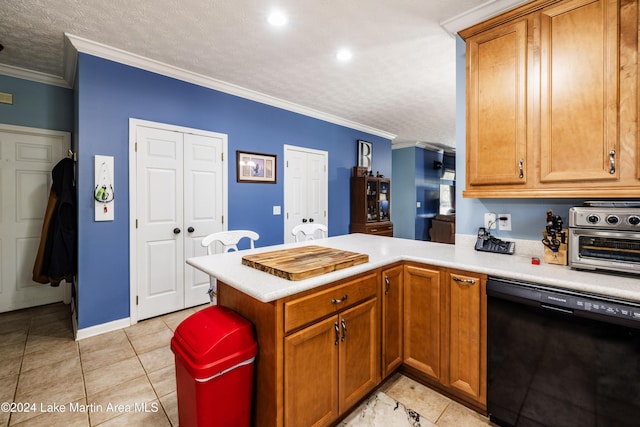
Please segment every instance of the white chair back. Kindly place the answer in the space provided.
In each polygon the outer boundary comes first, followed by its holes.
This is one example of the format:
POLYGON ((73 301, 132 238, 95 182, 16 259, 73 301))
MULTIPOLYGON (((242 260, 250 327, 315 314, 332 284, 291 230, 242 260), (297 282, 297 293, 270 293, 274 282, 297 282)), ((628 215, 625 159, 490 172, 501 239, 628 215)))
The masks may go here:
POLYGON ((232 230, 221 232, 213 233, 207 236, 201 241, 201 245, 207 248, 207 254, 210 255, 216 253, 216 243, 220 244, 222 248, 222 252, 238 251, 237 245, 240 240, 247 237, 250 241, 250 248, 253 249, 255 240, 259 239, 258 233, 248 230, 232 230))
MULTIPOLYGON (((250 248, 254 249, 254 241, 259 239, 258 233, 248 230, 231 230, 233 231, 228 231, 209 234, 201 241, 201 245, 207 248, 207 255, 211 255, 218 252, 216 250, 217 246, 221 246, 222 253, 233 251, 238 251, 237 245, 241 239, 246 238, 250 239, 250 248)), ((210 302, 213 306, 217 304, 217 281, 214 276, 210 276, 210 286, 207 292, 210 298, 210 302)))
POLYGON ((293 228, 291 232, 294 237, 296 242, 311 240, 315 238, 316 231, 320 233, 322 238, 327 236, 328 228, 324 224, 308 223, 304 223, 298 225, 293 228))

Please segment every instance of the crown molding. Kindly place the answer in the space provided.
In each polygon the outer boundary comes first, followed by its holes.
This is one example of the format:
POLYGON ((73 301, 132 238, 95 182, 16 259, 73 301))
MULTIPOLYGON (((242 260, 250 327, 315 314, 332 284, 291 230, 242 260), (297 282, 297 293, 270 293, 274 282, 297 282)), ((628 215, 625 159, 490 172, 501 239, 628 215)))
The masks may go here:
POLYGON ((455 37, 458 32, 499 14, 505 12, 530 1, 531 0, 489 0, 489 1, 447 20, 441 22, 440 25, 450 34, 455 37))
POLYGON ((440 143, 433 143, 418 141, 404 141, 402 142, 394 143, 392 146, 392 150, 414 147, 425 149, 433 151, 442 152, 449 154, 455 154, 456 150, 455 147, 440 143))
POLYGON ((119 49, 70 34, 65 33, 65 76, 69 85, 73 87, 77 62, 77 53, 80 52, 177 79, 183 81, 250 100, 350 128, 392 140, 396 138, 395 134, 355 122, 265 94, 206 76, 119 49))
POLYGON ((32 81, 49 85, 57 86, 69 89, 72 86, 69 86, 66 80, 60 77, 50 74, 26 69, 5 64, 0 64, 0 74, 8 76, 32 81))

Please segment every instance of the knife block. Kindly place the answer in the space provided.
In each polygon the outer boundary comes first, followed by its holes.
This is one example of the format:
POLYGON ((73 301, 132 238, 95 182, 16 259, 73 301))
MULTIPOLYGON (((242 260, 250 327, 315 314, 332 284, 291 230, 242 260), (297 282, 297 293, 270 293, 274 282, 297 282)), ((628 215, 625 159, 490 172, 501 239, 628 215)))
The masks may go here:
MULTIPOLYGON (((561 243, 557 251, 557 252, 552 251, 551 249, 543 245, 544 251, 544 262, 550 264, 567 265, 567 244, 565 239, 565 243, 561 243)), ((544 239, 548 237, 545 229, 542 233, 544 239)), ((568 229, 563 229, 567 237, 568 235, 568 229)))

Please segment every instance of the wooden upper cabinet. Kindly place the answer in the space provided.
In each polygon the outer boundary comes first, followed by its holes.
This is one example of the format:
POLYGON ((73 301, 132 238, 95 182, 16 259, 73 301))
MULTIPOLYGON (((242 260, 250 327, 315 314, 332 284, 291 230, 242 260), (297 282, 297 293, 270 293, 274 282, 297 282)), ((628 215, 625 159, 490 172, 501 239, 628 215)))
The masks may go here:
POLYGON ((467 143, 466 147, 467 173, 464 197, 608 197, 637 197, 640 188, 639 75, 638 70, 639 0, 534 0, 458 33, 466 40, 467 70, 467 143))
POLYGON ((524 184, 527 180, 526 168, 527 132, 527 20, 521 20, 486 31, 467 40, 467 173, 468 183, 472 185, 501 184, 524 184))
POLYGON ((619 160, 620 152, 618 140, 619 46, 619 0, 574 0, 560 3, 542 10, 540 20, 541 24, 540 123, 540 182, 588 181, 593 180, 615 180, 619 178, 619 160))

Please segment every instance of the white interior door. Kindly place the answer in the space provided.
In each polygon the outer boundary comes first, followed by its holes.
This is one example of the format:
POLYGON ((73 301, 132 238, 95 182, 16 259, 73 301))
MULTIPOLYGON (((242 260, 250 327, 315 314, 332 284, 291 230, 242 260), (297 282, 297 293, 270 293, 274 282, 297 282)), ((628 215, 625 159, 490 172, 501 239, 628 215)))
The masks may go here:
POLYGON ((36 283, 31 280, 34 263, 40 240, 41 232, 52 179, 51 172, 54 166, 66 155, 70 145, 70 134, 63 132, 42 130, 16 126, 0 125, 0 312, 63 301, 65 291, 70 285, 63 282, 58 288, 36 283))
POLYGON ((138 296, 137 315, 139 320, 178 310, 184 308, 184 246, 182 229, 183 225, 183 133, 138 126, 137 131, 137 196, 138 200, 137 225, 137 280, 138 296))
MULTIPOLYGON (((202 239, 211 233, 223 231, 223 202, 224 198, 223 177, 223 154, 224 140, 222 136, 216 137, 188 134, 184 134, 184 141, 184 185, 184 225, 186 229, 185 240, 185 259, 196 256, 206 255, 206 248, 201 246, 202 239)), ((185 307, 190 307, 208 302, 209 276, 198 270, 185 264, 185 307)))
POLYGON ((284 201, 285 205, 284 238, 285 243, 293 242, 294 238, 291 234, 291 229, 295 226, 304 222, 311 222, 323 224, 328 226, 328 179, 327 175, 328 153, 323 151, 285 145, 284 149, 285 155, 284 201))
POLYGON ((137 145, 136 154, 136 179, 134 199, 136 224, 135 246, 136 258, 132 263, 137 291, 132 297, 137 300, 132 321, 136 321, 208 302, 209 277, 184 263, 187 258, 206 254, 206 249, 201 247, 200 242, 207 235, 214 232, 223 231, 226 208, 226 169, 224 161, 224 153, 226 149, 226 135, 210 133, 195 134, 170 126, 162 128, 137 124, 135 131, 137 145))

